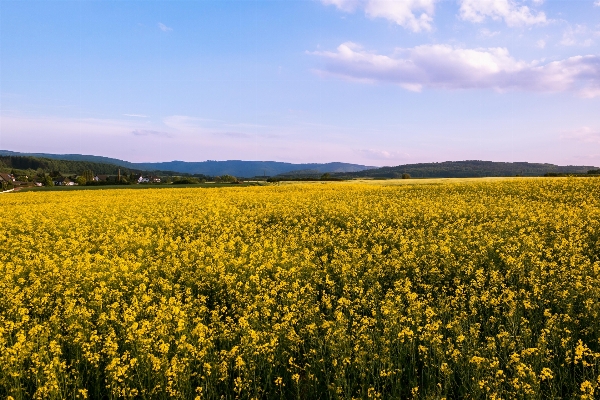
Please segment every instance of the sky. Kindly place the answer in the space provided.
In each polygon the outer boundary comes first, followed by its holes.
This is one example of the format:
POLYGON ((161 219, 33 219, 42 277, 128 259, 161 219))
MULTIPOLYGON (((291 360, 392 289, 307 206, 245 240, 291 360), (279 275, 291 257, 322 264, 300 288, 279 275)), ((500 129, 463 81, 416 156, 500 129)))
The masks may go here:
POLYGON ((0 0, 0 149, 25 152, 96 154, 135 162, 227 160, 267 160, 293 162, 346 162, 377 166, 462 160, 521 161, 600 166, 600 0, 330 0, 66 1, 0 0))

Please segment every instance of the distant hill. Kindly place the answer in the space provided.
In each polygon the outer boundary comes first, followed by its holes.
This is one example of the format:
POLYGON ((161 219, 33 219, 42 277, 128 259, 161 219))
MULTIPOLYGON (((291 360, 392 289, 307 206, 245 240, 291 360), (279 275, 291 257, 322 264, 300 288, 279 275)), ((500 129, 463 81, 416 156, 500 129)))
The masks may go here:
POLYGON ((91 155, 69 154, 22 153, 0 150, 0 156, 30 156, 61 160, 78 161, 83 161, 112 164, 134 170, 159 171, 170 171, 189 174, 199 174, 209 176, 233 175, 238 177, 273 176, 298 170, 312 170, 318 173, 343 173, 361 171, 376 167, 337 162, 323 164, 315 163, 303 164, 269 161, 244 161, 238 160, 191 162, 177 161, 154 163, 133 163, 118 159, 91 155))
POLYGON ((38 171, 48 174, 56 173, 67 174, 80 174, 87 170, 90 170, 97 174, 101 174, 108 175, 117 174, 120 168, 122 174, 136 173, 140 171, 113 164, 97 162, 87 161, 63 160, 31 156, 11 155, 0 155, 0 172, 21 171, 20 173, 24 173, 29 170, 38 171))
POLYGON ((118 166, 135 169, 132 163, 118 159, 106 157, 90 155, 72 154, 60 154, 38 153, 24 153, 5 150, 0 150, 0 156, 29 156, 50 159, 73 161, 82 161, 98 163, 118 165, 118 166))
POLYGON ((499 162, 472 160, 465 161, 452 161, 436 163, 427 163, 409 164, 392 167, 386 167, 349 173, 335 174, 339 177, 350 178, 400 178, 403 173, 407 173, 414 178, 439 178, 468 177, 523 176, 542 176, 547 173, 585 173, 589 170, 598 168, 591 166, 561 166, 550 164, 519 162, 510 163, 508 162, 499 162))
POLYGON ((336 162, 321 164, 316 163, 306 164, 295 164, 282 162, 268 161, 243 161, 239 160, 217 161, 209 161, 200 162, 190 162, 176 161, 160 163, 133 164, 159 170, 169 170, 192 174, 201 174, 211 176, 228 174, 240 177, 273 176, 298 170, 313 170, 322 173, 331 173, 335 172, 340 173, 362 171, 369 168, 375 168, 360 165, 336 162))
POLYGON ((97 173, 114 174, 119 167, 124 168, 123 173, 142 171, 165 171, 169 176, 176 173, 211 176, 231 175, 248 178, 259 176, 274 176, 298 178, 319 176, 325 173, 329 173, 336 177, 347 178, 400 178, 404 172, 415 178, 516 176, 541 176, 547 173, 585 173, 589 170, 598 168, 593 166, 561 166, 550 164, 519 162, 498 162, 474 160, 411 164, 379 168, 355 164, 336 162, 322 164, 316 163, 297 164, 271 161, 244 161, 238 160, 191 162, 177 161, 154 163, 135 163, 113 158, 91 155, 69 154, 25 153, 0 150, 0 167, 22 169, 52 169, 67 172, 79 173, 83 170, 90 169, 97 173), (27 160, 18 157, 35 157, 37 161, 27 160), (43 162, 42 166, 34 167, 36 162, 43 162), (30 167, 24 167, 28 162, 33 163, 30 167), (8 161, 7 157, 13 161, 8 161))

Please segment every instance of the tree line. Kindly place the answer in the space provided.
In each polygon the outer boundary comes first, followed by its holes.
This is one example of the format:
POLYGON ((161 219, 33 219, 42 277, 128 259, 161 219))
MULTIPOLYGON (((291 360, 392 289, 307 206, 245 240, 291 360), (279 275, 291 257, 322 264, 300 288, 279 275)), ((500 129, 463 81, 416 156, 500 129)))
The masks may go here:
POLYGON ((455 178, 478 177, 523 176, 543 176, 547 174, 585 174, 595 166, 561 166, 550 164, 544 164, 521 162, 510 163, 472 160, 473 161, 462 161, 410 164, 366 170, 358 172, 335 174, 336 177, 353 178, 367 177, 372 178, 403 178, 403 175, 408 175, 414 178, 455 178))

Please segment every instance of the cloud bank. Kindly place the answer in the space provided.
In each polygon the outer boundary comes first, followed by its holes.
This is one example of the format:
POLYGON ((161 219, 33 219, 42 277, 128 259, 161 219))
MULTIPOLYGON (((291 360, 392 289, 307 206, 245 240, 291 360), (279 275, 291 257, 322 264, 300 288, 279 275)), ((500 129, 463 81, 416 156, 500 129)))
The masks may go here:
POLYGON ((332 75, 354 80, 368 82, 384 82, 397 84, 408 90, 419 92, 424 88, 445 89, 493 89, 498 91, 519 90, 541 92, 553 92, 576 91, 581 97, 593 97, 600 96, 600 56, 593 55, 577 56, 544 64, 538 61, 528 62, 517 60, 511 56, 506 48, 470 49, 459 48, 448 45, 423 45, 412 48, 398 49, 391 55, 382 55, 364 50, 360 45, 350 42, 346 42, 338 47, 336 51, 312 52, 326 61, 325 66, 317 72, 323 75, 332 75))
POLYGON ((436 0, 404 0, 400 1, 380 0, 321 0, 323 4, 336 6, 337 8, 346 12, 353 12, 358 9, 362 9, 369 18, 384 18, 392 21, 414 32, 427 31, 431 30, 436 0))

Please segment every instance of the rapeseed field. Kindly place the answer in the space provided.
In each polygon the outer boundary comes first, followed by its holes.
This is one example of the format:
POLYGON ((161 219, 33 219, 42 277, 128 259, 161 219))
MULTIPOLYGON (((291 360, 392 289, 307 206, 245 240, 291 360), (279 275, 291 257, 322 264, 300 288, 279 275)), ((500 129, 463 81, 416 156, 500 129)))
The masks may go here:
POLYGON ((453 181, 436 184, 404 185, 333 183, 214 189, 117 190, 27 193, 0 195, 0 398, 109 399, 123 398, 242 399, 282 398, 315 399, 390 398, 449 399, 598 398, 600 394, 600 180, 580 178, 490 180, 486 181, 453 181))

